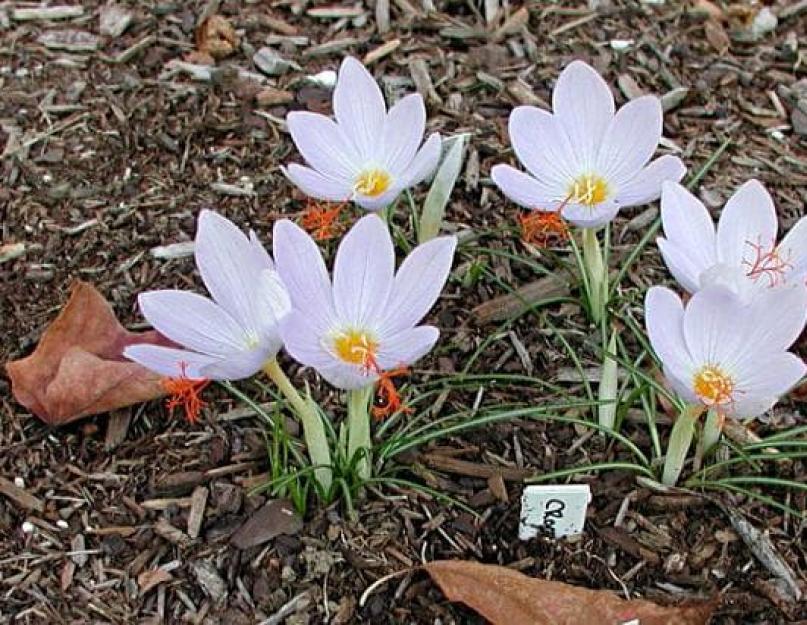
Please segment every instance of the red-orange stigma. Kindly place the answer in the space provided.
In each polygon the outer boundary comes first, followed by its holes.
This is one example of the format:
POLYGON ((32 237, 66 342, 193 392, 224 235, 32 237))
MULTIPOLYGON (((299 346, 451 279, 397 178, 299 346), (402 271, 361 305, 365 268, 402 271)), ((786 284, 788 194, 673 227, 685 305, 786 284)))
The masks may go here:
POLYGON ((172 416, 175 408, 182 407, 189 422, 193 424, 197 421, 200 411, 207 404, 199 396, 202 390, 210 383, 210 379, 200 378, 188 378, 186 374, 187 363, 181 361, 180 365, 181 373, 179 378, 165 378, 160 382, 170 396, 166 403, 167 408, 172 416))
POLYGON ((343 203, 333 205, 309 199, 307 207, 301 218, 301 224, 304 229, 313 235, 316 240, 325 240, 330 239, 338 234, 337 221, 342 210, 346 205, 343 203))
POLYGON ((542 247, 546 247, 552 243, 562 243, 570 238, 568 225, 561 215, 560 210, 548 212, 537 210, 524 215, 519 215, 518 219, 522 234, 522 240, 526 243, 542 247))
POLYGON ((365 367, 369 373, 375 373, 378 377, 372 409, 373 418, 378 422, 400 411, 411 413, 412 409, 404 405, 392 378, 409 375, 409 368, 402 366, 386 371, 382 371, 373 356, 368 354, 365 359, 365 367))
POLYGON ((793 267, 790 262, 790 252, 786 258, 782 257, 777 249, 774 241, 768 251, 765 245, 759 240, 755 243, 751 241, 746 241, 746 245, 750 246, 754 256, 752 260, 743 260, 743 265, 747 267, 746 275, 756 281, 759 278, 765 276, 768 280, 768 286, 773 287, 785 282, 785 273, 793 267))

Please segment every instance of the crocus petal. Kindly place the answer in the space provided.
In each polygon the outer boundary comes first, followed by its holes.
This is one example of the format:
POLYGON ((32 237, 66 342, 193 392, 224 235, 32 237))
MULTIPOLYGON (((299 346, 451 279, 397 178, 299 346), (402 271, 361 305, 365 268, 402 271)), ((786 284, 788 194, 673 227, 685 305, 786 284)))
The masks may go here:
POLYGON ((360 219, 350 230, 340 243, 335 258, 333 277, 333 296, 336 313, 341 321, 356 327, 365 327, 372 325, 385 308, 393 281, 395 254, 392 240, 387 226, 378 216, 370 214, 360 219))
POLYGON ((411 94, 404 97, 393 106, 387 114, 384 124, 383 140, 384 152, 384 161, 389 171, 396 172, 404 172, 414 157, 423 139, 426 120, 426 111, 422 96, 418 94, 411 94))
POLYGON ((789 264, 788 279, 796 282, 805 283, 805 278, 807 275, 807 217, 802 217, 787 233, 778 247, 779 255, 789 264))
POLYGON ((743 322, 738 331, 745 343, 745 353, 756 354, 762 352, 770 353, 787 350, 800 336, 807 322, 807 290, 800 283, 776 289, 766 289, 759 294, 748 308, 748 315, 738 316, 743 322))
POLYGON ((203 368, 220 361, 219 357, 200 354, 195 352, 167 347, 148 344, 136 344, 125 347, 123 355, 127 358, 158 374, 166 377, 175 378, 185 377, 193 379, 199 379, 206 377, 200 372, 203 368))
POLYGON ((759 416, 771 408, 782 395, 799 382, 807 371, 807 367, 801 359, 792 353, 782 352, 776 354, 766 355, 754 355, 737 372, 737 400, 729 407, 732 415, 743 418, 759 416))
POLYGON ((718 254, 721 261, 730 265, 741 266, 753 261, 754 255, 753 245, 760 245, 769 250, 775 244, 778 226, 775 208, 771 196, 762 184, 756 180, 749 180, 738 189, 726 204, 722 212, 717 229, 718 254))
POLYGON ((386 113, 386 107, 381 90, 372 75, 359 61, 352 57, 346 57, 340 67, 333 98, 334 114, 345 135, 352 141, 359 156, 363 162, 375 159, 383 132, 386 113))
POLYGON ((668 181, 677 182, 681 180, 686 172, 686 168, 680 158, 670 155, 664 155, 654 160, 640 171, 631 179, 619 185, 616 191, 616 200, 622 207, 626 207, 646 204, 655 200, 660 196, 663 182, 668 181))
POLYGON ((292 309, 290 297, 277 272, 273 270, 265 270, 256 278, 255 293, 253 303, 255 316, 261 318, 263 322, 260 328, 260 342, 270 358, 274 356, 282 346, 279 328, 279 323, 292 309))
POLYGON ((293 163, 280 169, 288 179, 307 195, 314 198, 327 201, 340 202, 349 200, 353 193, 352 186, 347 182, 326 177, 311 168, 293 163))
POLYGON ((261 266, 270 269, 274 269, 274 262, 263 244, 262 244, 254 230, 249 230, 249 238, 251 247, 254 257, 254 262, 256 266, 261 266))
POLYGON ((619 210, 620 206, 614 200, 607 200, 598 204, 592 206, 573 203, 569 203, 564 205, 562 212, 563 217, 572 224, 582 228, 597 228, 609 222, 615 217, 619 210))
POLYGON ((695 264, 688 253, 688 248, 682 248, 671 241, 663 238, 658 238, 656 242, 663 259, 668 269, 678 283, 691 294, 700 289, 700 279, 701 273, 705 270, 700 266, 695 264))
POLYGON ((505 196, 514 202, 526 208, 537 210, 548 211, 556 210, 558 204, 556 192, 532 176, 505 164, 497 164, 491 170, 491 178, 505 196))
POLYGON ((690 376, 693 366, 683 335, 684 308, 680 298, 668 288, 655 286, 649 289, 645 299, 645 316, 649 339, 652 347, 672 377, 682 380, 690 376))
POLYGON ((409 366, 430 351, 439 338, 439 330, 432 326, 421 326, 408 329, 381 341, 377 360, 381 370, 387 370, 402 366, 409 366))
POLYGON ((286 351, 296 360, 306 366, 312 367, 318 370, 333 365, 337 358, 325 348, 325 337, 309 321, 307 311, 293 310, 290 314, 283 318, 280 324, 280 330, 286 351))
POLYGON ((737 355, 742 353, 746 346, 746 337, 738 328, 738 315, 747 315, 747 309, 742 304, 740 297, 730 290, 718 285, 714 285, 703 289, 694 294, 688 304, 684 316, 684 336, 688 350, 696 367, 712 364, 726 366, 736 361, 737 355))
POLYGON ((376 374, 368 372, 362 372, 359 367, 335 361, 329 366, 318 369, 318 373, 330 384, 335 387, 344 390, 356 390, 365 388, 375 383, 378 378, 376 374))
POLYGON ((613 96, 608 85, 594 69, 580 60, 570 63, 560 74, 552 95, 552 106, 554 114, 562 124, 571 141, 571 145, 581 172, 590 171, 595 164, 598 151, 609 124, 614 115, 615 108, 613 96))
POLYGON ((253 335, 257 335, 262 322, 260 317, 255 317, 252 302, 254 291, 254 278, 265 269, 271 269, 271 265, 261 264, 261 258, 256 254, 247 236, 230 221, 213 211, 205 210, 200 214, 195 244, 195 260, 205 285, 215 301, 237 321, 242 328, 253 335))
POLYGON ((331 326, 334 317, 331 284, 323 259, 315 242, 305 231, 291 221, 285 219, 276 222, 273 231, 273 250, 277 271, 290 296, 293 308, 304 311, 312 323, 317 327, 323 329, 331 326))
POLYGON ((412 327, 423 318, 436 301, 448 278, 457 242, 455 237, 438 237, 415 248, 403 262, 397 272, 380 331, 383 337, 394 335, 412 327))
POLYGON ((363 162, 362 157, 345 137, 344 132, 332 119, 320 114, 301 111, 295 111, 288 114, 286 118, 289 131, 298 150, 309 165, 328 178, 344 181, 352 181, 361 169, 363 162))
POLYGON ((557 116, 532 106, 518 106, 511 112, 508 125, 509 134, 515 154, 529 172, 551 190, 554 197, 561 200, 568 195, 568 190, 577 175, 585 171, 582 164, 577 160, 569 138, 557 116))
POLYGON ((174 342, 196 351, 211 355, 218 356, 243 349, 246 345, 246 336, 242 327, 222 308, 209 299, 195 293, 176 290, 161 290, 142 293, 137 299, 142 313, 155 329, 174 342))
POLYGON ((643 96, 629 102, 620 109, 610 123, 604 137, 597 156, 597 171, 618 187, 623 183, 631 180, 648 162, 657 148, 662 132, 662 109, 659 99, 654 96, 643 96))
POLYGON ((393 202, 405 187, 398 181, 392 184, 388 190, 381 194, 376 196, 371 196, 354 193, 352 198, 354 202, 367 211, 376 211, 384 209, 393 202))
POLYGON ((402 183, 402 188, 409 188, 419 183, 430 176, 436 168, 440 158, 442 142, 439 133, 432 133, 423 145, 417 152, 415 156, 409 163, 404 171, 393 171, 393 174, 401 177, 402 183))
POLYGON ((739 298, 739 302, 743 305, 749 304, 757 294, 761 293, 761 289, 748 279, 742 268, 728 265, 724 263, 717 263, 699 274, 699 289, 707 288, 711 286, 719 286, 727 289, 733 292, 739 298))
POLYGON ((199 371, 203 377, 216 380, 239 380, 251 377, 259 371, 267 361, 275 355, 265 345, 260 345, 252 349, 239 352, 225 357, 214 363, 201 367, 199 371))

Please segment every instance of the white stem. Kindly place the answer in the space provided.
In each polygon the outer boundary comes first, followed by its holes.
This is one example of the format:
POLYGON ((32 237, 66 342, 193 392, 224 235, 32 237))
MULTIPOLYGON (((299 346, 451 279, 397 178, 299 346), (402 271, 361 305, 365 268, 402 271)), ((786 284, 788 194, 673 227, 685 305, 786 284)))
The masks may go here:
POLYGON ((668 486, 674 486, 677 482, 686 460, 689 449, 694 436, 696 421, 704 409, 700 406, 689 405, 684 408, 678 416, 673 426, 668 444, 663 470, 662 483, 668 486))
POLYGON ((363 457, 357 460, 356 465, 357 473, 361 478, 366 479, 370 477, 371 456, 370 458, 371 444, 369 402, 373 389, 372 385, 365 388, 354 390, 348 392, 348 461, 353 461, 356 453, 361 453, 363 457))
POLYGON ((600 425, 612 430, 614 429, 617 406, 616 400, 617 398, 618 382, 618 364, 615 358, 616 350, 616 328, 612 332, 607 348, 607 352, 604 356, 602 367, 602 372, 599 387, 599 395, 598 420, 600 425))
POLYGON ((607 274, 605 269, 603 255, 596 230, 592 228, 583 228, 582 248, 584 265, 583 270, 587 273, 589 288, 588 297, 591 317, 594 324, 599 324, 604 315, 608 287, 607 282, 607 274))
POLYGON ((725 417, 713 408, 709 408, 702 432, 702 447, 705 455, 718 443, 721 436, 725 417))

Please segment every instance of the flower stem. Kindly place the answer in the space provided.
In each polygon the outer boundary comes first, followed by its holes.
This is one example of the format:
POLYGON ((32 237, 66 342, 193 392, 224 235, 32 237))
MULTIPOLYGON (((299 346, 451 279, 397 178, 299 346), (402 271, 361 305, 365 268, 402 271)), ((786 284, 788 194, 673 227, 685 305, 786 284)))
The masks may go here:
POLYGON ((617 408, 618 374, 618 364, 615 358, 617 343, 617 330, 613 329, 603 360, 601 377, 599 387, 598 421, 600 425, 609 429, 614 429, 617 408))
POLYGON ((680 413, 673 426, 668 444, 663 471, 662 482, 668 486, 674 486, 678 479, 683 468, 694 435, 696 422, 703 410, 702 406, 687 405, 680 413))
POLYGON ((725 417, 714 409, 709 409, 703 428, 701 437, 702 439, 702 447, 704 454, 708 453, 719 441, 721 435, 725 417))
POLYGON ((373 389, 372 385, 361 389, 348 391, 348 461, 353 461, 356 453, 360 453, 364 456, 355 461, 358 475, 363 479, 370 478, 370 459, 371 441, 369 405, 370 397, 373 389))
POLYGON ((332 476, 330 450, 321 417, 312 401, 304 399, 298 392, 276 360, 272 359, 265 364, 263 368, 264 373, 272 380, 292 407, 303 427, 304 436, 308 452, 312 465, 316 467, 314 474, 325 494, 330 492, 332 481, 332 476))
POLYGON ((604 315, 606 303, 606 295, 608 291, 608 278, 604 262, 602 249, 599 242, 596 229, 590 228, 583 228, 583 235, 582 246, 584 267, 580 268, 587 273, 589 290, 587 294, 588 298, 591 319, 595 324, 599 324, 604 315))

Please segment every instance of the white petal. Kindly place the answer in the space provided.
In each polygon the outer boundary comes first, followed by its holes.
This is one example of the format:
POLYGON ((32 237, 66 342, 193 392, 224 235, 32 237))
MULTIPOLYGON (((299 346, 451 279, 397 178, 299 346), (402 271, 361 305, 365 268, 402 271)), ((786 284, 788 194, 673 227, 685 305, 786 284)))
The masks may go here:
POLYGON ((389 171, 396 172, 404 172, 413 159, 423 139, 426 120, 426 112, 422 96, 418 94, 411 94, 404 97, 393 106, 387 114, 384 124, 383 140, 384 150, 384 162, 389 171))
POLYGON ((385 319, 380 330, 382 338, 394 335, 412 327, 420 321, 434 304, 448 279, 457 242, 454 236, 436 238, 415 248, 402 263, 395 277, 392 292, 388 302, 385 319))
POLYGON ((392 287, 395 259, 394 247, 387 225, 376 215, 367 215, 358 221, 341 241, 336 254, 333 276, 333 295, 335 308, 340 321, 359 328, 371 327, 384 310, 392 287))
POLYGON ((789 281, 805 283, 805 277, 807 277, 807 217, 802 217, 790 230, 785 236, 778 248, 779 255, 787 262, 789 268, 787 275, 789 281))
POLYGON ((684 337, 695 368, 707 365, 715 365, 730 369, 736 365, 747 344, 747 337, 741 332, 742 322, 739 318, 748 316, 748 307, 743 305, 739 296, 730 290, 718 285, 713 285, 702 289, 693 295, 686 308, 684 316, 684 337))
POLYGON ((136 344, 125 347, 123 354, 125 357, 162 376, 173 378, 186 377, 192 379, 200 379, 206 377, 201 373, 201 369, 219 361, 218 357, 199 354, 195 352, 149 344, 136 344))
POLYGON ((677 379, 682 382, 689 378, 693 369, 693 364, 684 339, 683 330, 684 308, 680 298, 668 288, 655 286, 649 289, 645 299, 645 316, 649 339, 652 346, 668 373, 668 377, 677 379))
POLYGON ((354 193, 352 199, 354 202, 367 211, 378 211, 383 209, 392 204, 404 188, 399 181, 393 181, 389 189, 383 193, 377 196, 370 196, 354 193))
POLYGON ((156 330, 177 344, 208 355, 219 356, 243 349, 246 345, 246 335, 244 329, 222 308, 209 299, 194 293, 175 290, 161 290, 142 293, 137 299, 142 313, 156 330))
POLYGON ((679 184, 672 182, 665 182, 662 187, 661 216, 666 239, 680 251, 695 270, 695 283, 701 273, 718 262, 717 257, 715 226, 707 209, 696 197, 679 184))
POLYGON ((342 129, 331 119, 321 114, 299 111, 295 111, 288 114, 286 119, 289 131, 296 146, 308 165, 326 177, 340 181, 352 181, 361 168, 364 161, 362 157, 345 137, 342 129))
POLYGON ((680 158, 670 155, 665 155, 656 159, 637 173, 635 177, 619 186, 616 191, 616 201, 623 207, 646 204, 655 200, 660 196, 663 182, 668 181, 677 182, 681 180, 686 172, 686 168, 680 158))
POLYGON ((293 163, 285 167, 280 168, 287 178, 308 196, 321 200, 339 202, 348 201, 353 194, 352 185, 344 181, 328 178, 308 167, 293 163))
POLYGON ((618 213, 620 205, 612 200, 608 200, 592 206, 570 203, 565 204, 562 211, 562 216, 569 222, 581 228, 596 228, 604 225, 610 222, 618 213))
POLYGON ((439 337, 439 330, 432 326, 420 326, 403 331, 386 339, 381 342, 377 360, 381 370, 387 370, 402 366, 409 366, 426 354, 432 349, 439 337))
POLYGON ((254 230, 249 230, 249 238, 255 260, 254 261, 257 266, 263 266, 269 269, 274 269, 274 263, 271 257, 265 247, 261 242, 254 230))
POLYGON ((294 309, 302 312, 318 327, 324 329, 331 326, 334 319, 332 291, 330 281, 324 261, 316 244, 310 236, 293 222, 284 219, 276 222, 273 231, 273 250, 277 270, 290 298, 294 309))
POLYGON ((200 215, 195 243, 195 255, 196 263, 205 285, 215 301, 237 321, 245 331, 256 336, 261 323, 260 317, 255 317, 252 302, 254 295, 254 279, 261 271, 272 268, 270 264, 265 264, 261 257, 255 253, 248 237, 231 222, 213 211, 203 210, 200 215))
POLYGON ((575 159, 580 168, 577 173, 590 171, 595 164, 598 151, 615 110, 614 100, 608 85, 594 69, 585 63, 578 60, 569 64, 560 75, 552 95, 552 105, 554 114, 560 121, 570 139, 575 159))
POLYGON ((346 137, 352 142, 362 162, 374 160, 378 155, 380 142, 383 132, 386 113, 386 107, 382 93, 374 78, 360 62, 352 57, 346 57, 341 64, 334 93, 333 102, 335 116, 346 137))
POLYGON ((284 317, 280 324, 281 335, 287 352, 296 360, 303 365, 319 369, 330 366, 336 362, 336 358, 324 347, 325 336, 322 329, 316 327, 305 312, 296 310, 284 317))
POLYGON ((755 417, 769 410, 777 400, 800 381, 807 371, 805 364, 800 358, 793 354, 786 352, 771 355, 755 357, 751 365, 738 372, 736 400, 732 409, 733 414, 739 417, 755 417))
POLYGON ((374 384, 379 377, 372 373, 362 372, 358 366, 336 362, 329 366, 317 370, 328 383, 337 388, 344 390, 357 390, 374 384))
POLYGON ((559 203, 557 199, 563 193, 563 189, 555 189, 539 181, 532 176, 505 164, 497 164, 491 170, 491 178, 505 196, 514 202, 526 208, 546 211, 555 210, 559 203))
POLYGON ((746 342, 746 352, 753 354, 764 352, 770 353, 787 350, 800 336, 807 322, 807 290, 800 283, 776 289, 766 289, 755 298, 749 306, 747 315, 737 316, 744 322, 739 330, 746 342))
POLYGON ((576 156, 567 134, 558 118, 547 112, 531 106, 519 106, 512 111, 509 118, 509 134, 514 151, 519 160, 530 173, 548 188, 559 191, 557 199, 562 200, 568 193, 568 189, 577 176, 587 171, 576 156))
POLYGON ((279 324, 282 319, 291 312, 291 299, 277 272, 272 270, 264 270, 256 279, 255 297, 253 301, 254 313, 256 317, 262 319, 262 324, 260 328, 260 341, 263 348, 269 355, 274 356, 282 346, 280 335, 279 324))
POLYGON ((691 294, 700 289, 700 275, 704 270, 701 266, 696 266, 686 250, 681 248, 667 239, 662 238, 658 238, 656 242, 663 259, 669 271, 680 285, 691 294))
POLYGON ((662 111, 660 101, 654 96, 643 96, 629 102, 620 109, 609 125, 597 156, 597 166, 595 170, 619 188, 622 184, 633 179, 649 161, 656 149, 662 133, 662 111))
POLYGON ((412 187, 432 175, 439 162, 441 151, 442 142, 439 133, 432 133, 407 166, 404 171, 394 171, 393 174, 401 177, 401 188, 407 188, 412 187))
POLYGON ((217 362, 200 368, 200 373, 204 377, 216 380, 239 380, 251 377, 260 371, 267 361, 277 355, 262 345, 253 349, 237 353, 223 358, 217 362))
POLYGON ((758 180, 750 180, 741 186, 728 201, 722 211, 717 230, 718 255, 721 261, 731 265, 751 267, 754 257, 754 245, 761 245, 768 250, 775 246, 778 227, 776 213, 772 198, 763 185, 758 180))

